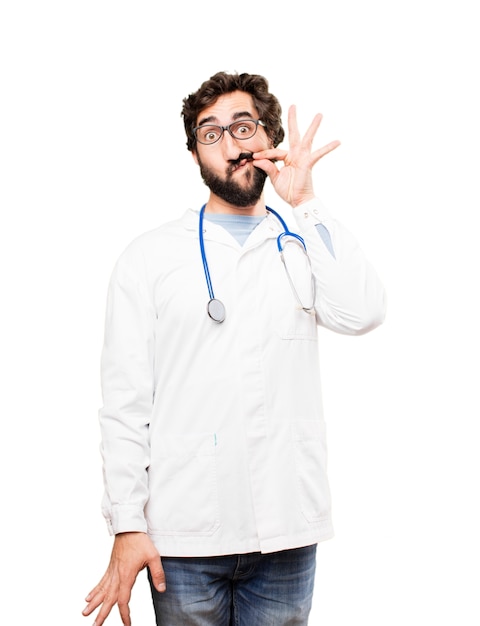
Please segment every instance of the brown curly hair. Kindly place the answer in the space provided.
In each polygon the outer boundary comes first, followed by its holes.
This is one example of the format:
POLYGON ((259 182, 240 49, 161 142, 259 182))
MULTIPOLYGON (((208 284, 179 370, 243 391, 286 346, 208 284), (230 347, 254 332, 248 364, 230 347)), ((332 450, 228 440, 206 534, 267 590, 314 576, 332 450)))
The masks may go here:
POLYGON ((242 73, 243 74, 234 73, 218 72, 203 83, 197 91, 183 99, 183 106, 181 114, 183 118, 187 140, 187 149, 194 152, 197 144, 193 130, 197 123, 198 116, 202 111, 215 103, 220 96, 237 91, 242 91, 251 95, 260 118, 264 123, 267 134, 276 148, 283 140, 285 133, 281 123, 281 114, 282 110, 278 99, 268 91, 268 81, 261 75, 242 73))

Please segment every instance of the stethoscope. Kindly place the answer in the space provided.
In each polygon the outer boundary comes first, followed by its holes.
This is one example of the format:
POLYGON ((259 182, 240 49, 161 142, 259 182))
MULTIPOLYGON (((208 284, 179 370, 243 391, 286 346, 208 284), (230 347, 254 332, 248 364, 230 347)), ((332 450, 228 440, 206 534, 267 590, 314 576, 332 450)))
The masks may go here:
MULTIPOLYGON (((301 236, 290 231, 286 223, 281 216, 277 212, 267 206, 266 209, 276 217, 284 230, 277 238, 277 245, 290 285, 298 304, 303 311, 310 314, 314 311, 315 295, 315 281, 311 269, 311 265, 304 240, 301 236), (291 241, 300 247, 308 260, 311 276, 311 302, 309 306, 304 306, 301 299, 298 294, 288 269, 284 254, 285 244, 291 241)), ((207 304, 207 312, 209 317, 217 323, 221 323, 225 320, 226 314, 225 306, 219 299, 215 298, 205 250, 203 223, 206 204, 201 209, 199 215, 199 239, 200 249, 206 281, 210 298, 207 304)))

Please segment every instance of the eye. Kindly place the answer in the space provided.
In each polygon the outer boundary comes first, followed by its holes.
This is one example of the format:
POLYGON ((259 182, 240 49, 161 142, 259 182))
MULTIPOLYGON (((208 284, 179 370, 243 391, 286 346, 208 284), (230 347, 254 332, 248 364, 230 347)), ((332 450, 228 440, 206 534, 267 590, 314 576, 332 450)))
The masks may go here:
POLYGON ((220 128, 216 126, 203 126, 197 129, 197 137, 200 142, 208 143, 212 143, 218 140, 220 136, 221 132, 220 128))
POLYGON ((249 137, 253 133, 255 126, 254 122, 246 121, 240 121, 233 126, 232 131, 235 135, 240 137, 242 136, 249 137))

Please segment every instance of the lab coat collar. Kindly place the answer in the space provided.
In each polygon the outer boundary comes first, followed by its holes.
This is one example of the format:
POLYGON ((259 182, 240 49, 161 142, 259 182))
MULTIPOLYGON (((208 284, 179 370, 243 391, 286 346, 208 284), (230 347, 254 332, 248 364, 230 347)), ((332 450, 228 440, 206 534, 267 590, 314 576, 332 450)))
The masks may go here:
MULTIPOLYGON (((245 243, 242 249, 248 249, 257 245, 268 239, 276 238, 283 230, 281 225, 277 218, 268 211, 265 218, 253 231, 245 243)), ((204 240, 215 240, 230 245, 235 245, 242 248, 231 235, 222 227, 211 222, 207 225, 204 220, 204 240)), ((198 231, 199 223, 199 210, 189 209, 183 214, 182 223, 185 229, 191 231, 198 231)))

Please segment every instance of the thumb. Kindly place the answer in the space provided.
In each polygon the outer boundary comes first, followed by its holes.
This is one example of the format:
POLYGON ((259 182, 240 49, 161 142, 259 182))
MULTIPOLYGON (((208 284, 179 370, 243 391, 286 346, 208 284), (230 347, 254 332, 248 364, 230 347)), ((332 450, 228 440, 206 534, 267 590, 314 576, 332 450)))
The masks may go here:
POLYGON ((160 555, 148 563, 153 585, 158 591, 162 593, 166 590, 166 582, 165 575, 161 561, 160 555))
POLYGON ((278 174, 278 170, 274 162, 266 158, 254 158, 253 165, 259 169, 263 170, 269 177, 274 177, 278 174))

